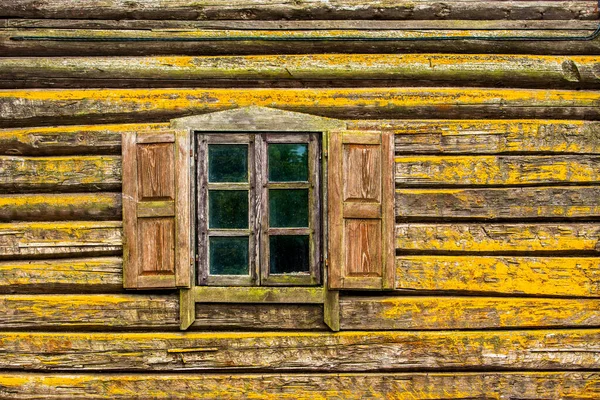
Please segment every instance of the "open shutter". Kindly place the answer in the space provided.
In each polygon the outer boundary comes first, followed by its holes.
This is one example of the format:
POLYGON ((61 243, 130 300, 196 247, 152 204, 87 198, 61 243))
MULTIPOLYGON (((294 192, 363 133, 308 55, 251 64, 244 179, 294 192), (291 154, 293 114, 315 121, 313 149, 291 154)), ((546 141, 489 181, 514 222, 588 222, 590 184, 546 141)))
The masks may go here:
POLYGON ((190 136, 187 130, 173 130, 124 133, 122 141, 123 167, 124 281, 124 287, 137 289, 191 287, 191 223, 190 136))
POLYGON ((331 289, 391 289, 394 285, 394 157, 393 136, 392 132, 338 131, 330 131, 328 141, 328 235, 329 239, 328 256, 328 284, 331 289))

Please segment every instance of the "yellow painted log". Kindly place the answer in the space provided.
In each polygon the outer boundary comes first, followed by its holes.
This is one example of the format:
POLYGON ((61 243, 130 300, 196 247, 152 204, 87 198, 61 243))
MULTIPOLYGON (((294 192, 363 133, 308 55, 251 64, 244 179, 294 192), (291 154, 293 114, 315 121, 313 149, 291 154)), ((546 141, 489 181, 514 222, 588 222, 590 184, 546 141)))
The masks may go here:
POLYGON ((78 193, 76 194, 34 194, 0 195, 0 222, 32 221, 73 220, 120 220, 122 211, 121 193, 78 193))
POLYGON ((467 224, 463 223, 447 224, 396 224, 396 247, 397 251, 442 252, 492 252, 496 253, 511 252, 600 252, 600 224, 571 224, 567 223, 561 224, 544 223, 534 224, 467 224))
POLYGON ((158 332, 136 333, 64 333, 0 332, 0 349, 19 349, 4 352, 0 365, 3 370, 22 371, 175 371, 205 372, 217 369, 222 371, 259 370, 265 372, 301 371, 306 372, 371 372, 395 370, 423 370, 459 368, 472 369, 538 370, 577 369, 581 370, 596 368, 600 360, 600 329, 558 330, 478 331, 399 331, 385 332, 363 331, 333 333, 329 332, 243 332, 168 333, 158 332))
POLYGON ((409 296, 405 297, 347 297, 340 300, 341 330, 440 330, 463 329, 491 329, 557 327, 600 327, 600 299, 547 299, 488 297, 451 297, 447 296, 433 297, 409 296))
POLYGON ((422 291, 489 293, 508 295, 568 296, 583 297, 600 297, 600 257, 524 257, 458 256, 403 256, 396 258, 396 289, 402 289, 422 291))
POLYGON ((211 400, 215 399, 298 400, 323 400, 336 399, 359 400, 367 399, 422 400, 444 400, 524 398, 531 400, 564 399, 581 399, 592 400, 600 397, 600 373, 583 371, 579 372, 503 372, 401 373, 307 374, 201 374, 109 374, 48 374, 4 373, 0 375, 0 396, 8 396, 13 399, 28 399, 38 397, 50 398, 54 397, 91 400, 104 399, 185 399, 190 398, 211 400))
POLYGON ((99 125, 65 126, 27 128, 7 129, 0 129, 0 155, 75 155, 98 154, 120 154, 121 138, 122 133, 133 130, 148 130, 164 128, 164 124, 122 124, 118 125, 99 125))
POLYGON ((443 88, 354 88, 350 89, 98 89, 76 90, 0 90, 0 124, 7 125, 39 123, 49 124, 59 121, 83 121, 93 119, 99 121, 124 121, 156 119, 165 119, 253 105, 271 107, 340 118, 376 116, 383 117, 387 116, 416 118, 437 116, 442 117, 484 115, 489 118, 501 116, 505 118, 529 116, 544 117, 587 118, 592 119, 600 116, 597 105, 600 101, 600 93, 590 91, 443 88))
POLYGON ((40 57, 0 58, 0 80, 7 80, 4 86, 13 85, 18 87, 20 81, 31 81, 38 85, 60 87, 66 85, 121 86, 125 87, 138 84, 159 86, 170 80, 175 85, 195 83, 204 86, 213 86, 224 80, 227 86, 246 80, 265 85, 267 81, 275 81, 279 84, 286 81, 340 81, 349 80, 357 82, 372 80, 398 81, 411 86, 423 82, 466 86, 483 85, 494 86, 501 82, 502 86, 559 88, 564 87, 582 87, 591 88, 600 85, 600 75, 596 72, 600 62, 596 56, 561 56, 458 54, 312 54, 306 55, 225 56, 202 57, 180 56, 142 57, 40 57))
MULTIPOLYGON (((353 296, 340 298, 340 325, 342 330, 434 330, 479 329, 593 327, 600 326, 600 299, 553 299, 494 297, 429 297, 419 296, 397 297, 364 297, 353 296)), ((24 330, 39 329, 68 331, 73 330, 179 330, 179 302, 176 295, 110 294, 24 294, 20 295, 0 295, 0 309, 5 311, 0 317, 0 328, 7 330, 24 330)), ((191 329, 218 329, 229 328, 269 330, 325 330, 322 307, 315 305, 289 305, 241 304, 215 305, 201 304, 196 312, 197 319, 191 329)))
POLYGON ((462 156, 400 156, 395 158, 395 175, 396 183, 400 185, 517 185, 538 184, 577 183, 600 183, 600 157, 594 156, 567 156, 561 155, 543 156, 462 156))
POLYGON ((75 156, 53 157, 34 157, 0 156, 0 188, 4 193, 28 191, 84 191, 117 190, 121 188, 121 156, 75 156))
POLYGON ((68 222, 34 222, 12 223, 0 223, 0 259, 19 259, 24 257, 57 256, 65 257, 73 255, 110 255, 120 253, 122 249, 121 230, 123 224, 119 221, 91 222, 87 221, 77 222, 66 221, 68 222))
POLYGON ((0 262, 0 293, 66 293, 73 292, 77 293, 100 292, 108 293, 122 291, 122 259, 117 257, 96 258, 18 261, 0 262))

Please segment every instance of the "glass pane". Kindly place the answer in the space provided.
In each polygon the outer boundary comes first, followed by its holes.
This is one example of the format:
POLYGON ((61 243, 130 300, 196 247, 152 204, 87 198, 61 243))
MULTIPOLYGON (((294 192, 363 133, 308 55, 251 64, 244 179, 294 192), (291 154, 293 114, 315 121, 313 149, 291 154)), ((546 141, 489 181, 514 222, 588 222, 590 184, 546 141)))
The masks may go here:
POLYGON ((248 229, 248 191, 244 190, 209 190, 209 228, 214 229, 248 229))
POLYGON ((268 151, 269 180, 273 182, 294 181, 308 181, 308 144, 268 144, 268 151))
POLYGON ((209 237, 209 271, 211 275, 249 275, 249 237, 209 237))
POLYGON ((309 272, 309 235, 303 235, 293 236, 291 235, 279 235, 275 236, 270 236, 270 274, 276 274, 305 272, 309 272))
POLYGON ((213 144, 208 146, 208 160, 209 182, 248 182, 248 146, 244 144, 240 145, 218 144, 213 144))
POLYGON ((269 217, 270 227, 308 227, 308 189, 269 189, 269 217))

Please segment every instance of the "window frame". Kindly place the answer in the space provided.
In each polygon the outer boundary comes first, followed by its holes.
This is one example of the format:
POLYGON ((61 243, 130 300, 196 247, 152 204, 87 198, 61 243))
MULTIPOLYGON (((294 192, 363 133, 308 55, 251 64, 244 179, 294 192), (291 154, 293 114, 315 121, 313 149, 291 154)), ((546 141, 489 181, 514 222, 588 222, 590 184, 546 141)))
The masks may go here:
POLYGON ((314 286, 322 284, 323 273, 322 226, 323 221, 322 208, 322 170, 321 165, 322 149, 320 141, 321 132, 256 131, 248 130, 242 132, 222 131, 199 131, 193 130, 197 163, 194 169, 196 184, 196 228, 194 233, 198 256, 195 266, 197 276, 196 284, 200 286, 250 286, 261 287, 284 286, 314 286), (230 183, 210 183, 208 177, 208 147, 212 144, 246 144, 248 148, 248 182, 230 183), (209 224, 209 190, 248 190, 248 229, 210 229, 209 224), (306 143, 308 148, 308 181, 269 182, 268 147, 270 143, 306 143), (224 237, 241 236, 249 238, 248 260, 249 275, 209 275, 209 237, 224 237), (307 273, 275 274, 270 273, 270 237, 284 234, 309 235, 309 267, 307 273), (308 189, 308 205, 309 219, 307 227, 269 227, 269 189, 308 189))

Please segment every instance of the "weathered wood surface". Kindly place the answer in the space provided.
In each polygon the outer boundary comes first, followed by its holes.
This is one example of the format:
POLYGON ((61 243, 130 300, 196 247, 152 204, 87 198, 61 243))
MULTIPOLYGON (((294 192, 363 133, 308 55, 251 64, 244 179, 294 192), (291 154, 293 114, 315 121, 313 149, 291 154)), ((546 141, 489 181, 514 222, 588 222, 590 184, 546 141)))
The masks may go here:
MULTIPOLYGON (((483 154, 506 153, 577 153, 600 154, 600 123, 593 121, 565 120, 487 120, 347 120, 349 129, 371 130, 386 129, 394 129, 396 154, 425 154, 462 153, 483 154)), ((66 126, 29 128, 0 129, 0 155, 84 155, 102 152, 102 154, 121 154, 121 135, 128 131, 137 131, 162 130, 169 127, 168 123, 149 124, 134 124, 66 126)))
POLYGON ((89 293, 98 292, 109 293, 122 291, 122 261, 120 257, 101 257, 97 258, 88 258, 49 260, 12 261, 0 262, 0 293, 89 293))
POLYGON ((110 121, 124 122, 158 120, 164 121, 171 118, 255 105, 337 118, 379 117, 410 118, 431 117, 510 118, 520 117, 551 118, 574 118, 591 119, 600 118, 600 111, 597 105, 600 101, 600 92, 588 91, 503 89, 423 88, 371 88, 329 89, 152 89, 4 90, 0 90, 0 126, 70 124, 92 120, 98 123, 110 121))
POLYGON ((365 372, 415 370, 429 371, 439 369, 472 370, 476 368, 488 370, 501 368, 507 370, 533 369, 538 370, 581 370, 597 368, 600 358, 600 330, 596 329, 572 330, 466 331, 376 332, 372 331, 328 333, 323 332, 203 333, 60 333, 10 332, 0 333, 0 349, 5 349, 0 360, 0 368, 6 371, 183 371, 251 371, 277 372, 290 371, 365 372))
POLYGON ((36 194, 0 195, 0 222, 33 221, 87 220, 120 220, 122 212, 121 193, 78 193, 76 194, 36 194))
POLYGON ((101 154, 120 154, 121 144, 121 136, 124 132, 140 130, 146 131, 155 129, 159 130, 165 127, 162 123, 158 127, 154 124, 124 124, 118 125, 57 126, 53 127, 9 129, 0 129, 0 155, 33 155, 37 156, 50 155, 78 155, 101 154))
POLYGON ((463 297, 409 297, 346 297, 340 302, 341 322, 341 330, 435 330, 458 329, 496 329, 546 327, 596 327, 600 325, 600 299, 550 299, 463 297))
POLYGON ((563 399, 594 399, 600 397, 600 373, 584 372, 488 372, 466 373, 402 373, 289 374, 285 375, 253 374, 222 375, 216 374, 159 374, 112 374, 108 375, 4 373, 0 375, 0 395, 14 399, 30 399, 34 398, 83 400, 94 399, 187 399, 191 397, 198 399, 251 399, 264 400, 285 399, 289 400, 304 399, 322 400, 331 399, 361 400, 366 399, 425 400, 442 399, 446 400, 487 399, 507 400, 521 398, 532 400, 563 399))
POLYGON ((457 120, 443 121, 439 120, 413 121, 392 120, 388 121, 353 121, 353 128, 371 129, 375 126, 395 130, 395 145, 396 153, 413 155, 417 153, 440 154, 464 153, 479 154, 510 153, 600 153, 600 123, 592 121, 528 120, 491 120, 457 120))
MULTIPOLYGON (((0 306, 5 312, 0 317, 0 329, 17 330, 135 330, 178 331, 180 326, 179 317, 179 300, 177 295, 115 294, 66 294, 34 295, 28 294, 0 296, 0 306)), ((323 324, 323 306, 313 305, 269 304, 205 304, 201 303, 196 305, 196 319, 190 330, 204 329, 293 330, 325 330, 329 329, 323 324)))
POLYGON ((401 223, 396 225, 396 249, 400 252, 491 252, 495 253, 526 252, 540 252, 545 253, 552 252, 588 253, 600 251, 600 225, 596 224, 572 223, 557 224, 553 223, 523 224, 489 224, 469 223, 438 224, 401 223))
MULTIPOLYGON (((204 87, 277 86, 320 85, 334 85, 387 86, 391 85, 406 86, 437 85, 450 86, 507 86, 514 87, 583 88, 590 89, 600 87, 600 64, 598 57, 584 56, 534 56, 530 55, 410 54, 361 55, 353 54, 318 54, 316 55, 192 57, 179 56, 165 57, 99 57, 0 58, 0 87, 7 88, 30 87, 125 87, 196 86, 204 87)), ((101 136, 98 145, 103 144, 101 136)))
POLYGON ((600 257, 549 257, 455 256, 399 256, 396 260, 396 290, 428 292, 481 293, 508 295, 558 296, 591 297, 600 297, 600 257))
MULTIPOLYGON (((548 299, 496 297, 426 297, 418 296, 396 297, 364 297, 353 296, 340 298, 340 325, 342 330, 440 330, 479 329, 593 327, 600 327, 600 299, 548 299)), ((0 295, 0 308, 5 311, 0 315, 0 330, 50 330, 54 331, 83 330, 179 330, 179 303, 176 295, 96 294, 27 294, 23 295, 0 295)), ((190 329, 313 330, 325 330, 322 307, 317 305, 197 304, 196 309, 196 320, 190 329)))
POLYGON ((0 189, 3 193, 28 192, 38 191, 49 192, 99 191, 104 190, 119 190, 121 186, 121 158, 117 156, 78 156, 34 157, 10 156, 0 156, 0 189))
POLYGON ((192 3, 181 0, 165 2, 154 0, 132 3, 124 3, 118 0, 100 1, 89 1, 83 4, 75 0, 65 0, 57 2, 40 3, 33 0, 9 0, 4 2, 0 17, 36 18, 149 19, 181 19, 185 20, 272 19, 384 19, 410 20, 415 19, 489 19, 500 20, 525 19, 529 20, 566 19, 597 19, 597 12, 593 3, 588 1, 460 1, 452 0, 441 3, 433 3, 425 0, 409 1, 366 0, 314 0, 299 2, 288 0, 280 0, 265 3, 259 0, 245 0, 232 3, 224 0, 192 3))
POLYGON ((349 19, 256 20, 249 19, 239 20, 175 20, 163 19, 157 20, 141 19, 62 19, 0 18, 0 28, 38 28, 61 29, 117 29, 126 30, 130 29, 171 30, 177 31, 203 29, 274 30, 314 30, 318 29, 349 30, 391 30, 395 29, 432 30, 467 30, 475 27, 479 29, 498 30, 514 29, 525 30, 546 30, 550 29, 567 30, 595 30, 598 23, 594 20, 500 20, 489 19, 476 21, 460 19, 422 20, 394 20, 372 19, 367 20, 349 19))
POLYGON ((67 257, 75 255, 110 255, 120 253, 122 249, 121 236, 121 222, 90 222, 86 221, 78 222, 38 222, 0 223, 0 259, 15 259, 35 257, 67 257))
POLYGON ((396 156, 395 161, 395 174, 396 184, 402 186, 463 186, 512 185, 519 186, 523 185, 570 184, 587 184, 600 182, 600 156, 564 155, 538 156, 470 156, 466 155, 442 156, 426 155, 428 156, 396 156))
POLYGON ((69 56, 184 55, 304 54, 353 52, 358 53, 397 53, 401 52, 418 53, 452 53, 594 55, 600 53, 600 42, 591 39, 595 29, 552 29, 551 24, 545 29, 478 29, 475 21, 472 27, 463 30, 449 29, 422 30, 414 29, 291 29, 187 29, 164 30, 134 29, 23 29, 7 28, 0 30, 0 52, 5 56, 69 56))
POLYGON ((530 187, 516 188, 503 188, 434 189, 396 189, 395 207, 397 220, 438 220, 465 219, 490 220, 497 219, 521 221, 527 219, 560 219, 573 218, 590 219, 600 217, 600 187, 530 187))

